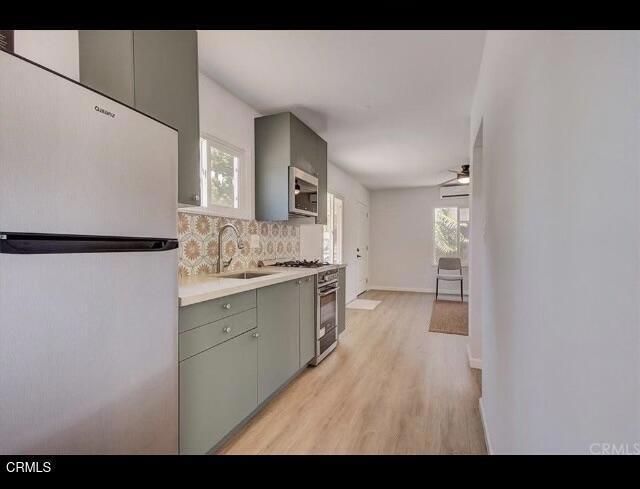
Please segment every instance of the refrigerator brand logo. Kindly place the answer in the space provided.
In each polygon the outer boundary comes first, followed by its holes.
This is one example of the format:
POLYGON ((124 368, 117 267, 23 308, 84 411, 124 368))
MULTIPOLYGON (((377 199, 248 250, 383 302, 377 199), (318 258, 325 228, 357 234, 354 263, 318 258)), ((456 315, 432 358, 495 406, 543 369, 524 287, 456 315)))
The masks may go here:
POLYGON ((109 116, 114 119, 116 115, 114 113, 100 107, 96 105, 94 108, 96 111, 109 116))

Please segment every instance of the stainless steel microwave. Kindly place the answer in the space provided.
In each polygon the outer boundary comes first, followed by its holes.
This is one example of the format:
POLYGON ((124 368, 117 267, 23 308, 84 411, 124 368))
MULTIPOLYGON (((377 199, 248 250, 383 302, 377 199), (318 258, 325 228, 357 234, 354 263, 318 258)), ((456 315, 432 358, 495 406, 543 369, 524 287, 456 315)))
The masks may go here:
POLYGON ((292 214, 306 216, 318 216, 318 178, 293 166, 289 166, 289 213, 292 214))

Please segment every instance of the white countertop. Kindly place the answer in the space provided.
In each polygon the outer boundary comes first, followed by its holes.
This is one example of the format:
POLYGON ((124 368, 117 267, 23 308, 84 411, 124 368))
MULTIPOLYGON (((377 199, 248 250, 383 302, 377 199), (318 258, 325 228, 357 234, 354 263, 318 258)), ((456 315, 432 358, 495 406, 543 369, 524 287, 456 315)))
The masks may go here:
POLYGON ((178 283, 179 289, 178 293, 180 306, 185 306, 222 297, 304 277, 335 268, 347 267, 346 265, 337 264, 324 267, 314 268, 263 267, 244 270, 217 275, 210 275, 206 274, 180 278, 178 283), (228 278, 224 276, 241 272, 268 273, 270 275, 249 279, 228 278))

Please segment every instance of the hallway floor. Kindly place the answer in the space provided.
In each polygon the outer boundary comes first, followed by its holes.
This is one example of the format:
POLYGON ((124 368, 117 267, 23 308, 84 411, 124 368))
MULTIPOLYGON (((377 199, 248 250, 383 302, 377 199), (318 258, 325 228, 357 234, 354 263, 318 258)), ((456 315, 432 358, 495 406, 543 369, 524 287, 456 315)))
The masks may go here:
POLYGON ((374 311, 347 309, 347 329, 340 338, 339 348, 316 368, 309 368, 293 381, 217 452, 224 454, 485 454, 486 450, 478 403, 480 395, 480 371, 468 368, 466 352, 467 337, 449 334, 431 333, 427 331, 434 295, 421 293, 370 291, 359 297, 383 301, 374 311))

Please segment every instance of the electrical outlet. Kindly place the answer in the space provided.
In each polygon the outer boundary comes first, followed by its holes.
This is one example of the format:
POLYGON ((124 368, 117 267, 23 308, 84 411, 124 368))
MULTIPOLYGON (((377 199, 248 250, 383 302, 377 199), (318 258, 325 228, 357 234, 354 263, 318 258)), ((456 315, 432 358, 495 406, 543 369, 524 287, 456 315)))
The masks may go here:
POLYGON ((258 234, 252 234, 251 236, 250 247, 254 249, 259 248, 260 244, 260 238, 258 234))

